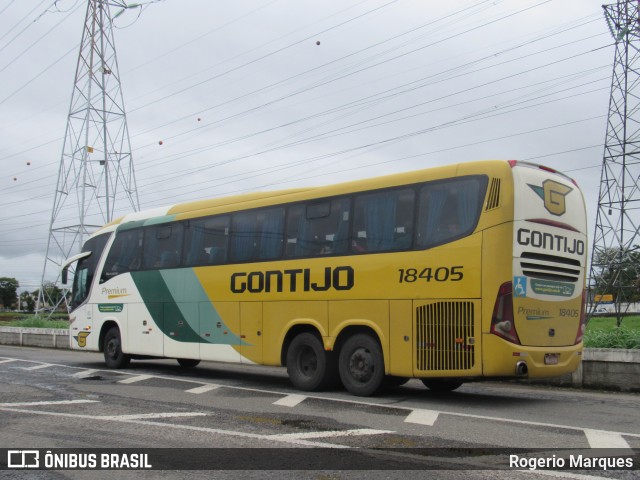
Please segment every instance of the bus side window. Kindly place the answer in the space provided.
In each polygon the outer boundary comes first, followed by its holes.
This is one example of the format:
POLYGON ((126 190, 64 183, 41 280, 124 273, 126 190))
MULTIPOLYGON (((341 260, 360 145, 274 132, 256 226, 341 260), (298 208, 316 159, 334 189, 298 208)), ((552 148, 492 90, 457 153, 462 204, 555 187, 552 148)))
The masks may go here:
POLYGON ((103 270, 100 281, 104 282, 120 274, 137 270, 141 267, 142 255, 143 230, 138 228, 117 233, 113 243, 109 251, 103 270))
POLYGON ((348 249, 350 200, 346 198, 320 201, 313 201, 307 204, 295 205, 289 208, 287 227, 287 246, 285 254, 288 258, 296 257, 319 256, 346 253, 348 249))
POLYGON ((443 182, 437 182, 425 185, 420 192, 418 216, 418 227, 417 244, 419 248, 427 248, 459 239, 472 233, 479 218, 487 182, 486 177, 472 177, 443 182))
POLYGON ((145 246, 142 265, 144 269, 165 268, 173 268, 179 266, 182 249, 183 225, 179 221, 175 223, 145 227, 145 246))
POLYGON ((259 213, 258 218, 260 226, 260 233, 258 259, 263 260, 275 259, 281 257, 284 240, 284 208, 280 207, 263 211, 259 213))
POLYGON ((411 189, 396 189, 386 191, 360 195, 355 199, 354 218, 354 228, 352 244, 353 253, 366 252, 377 252, 398 250, 411 248, 412 240, 412 226, 414 214, 415 192, 411 189))
POLYGON ((224 263, 227 261, 229 238, 229 216, 219 216, 198 220, 193 220, 189 221, 189 228, 185 228, 185 239, 184 264, 188 266, 207 265, 215 265, 224 263))
POLYGON ((284 241, 284 207, 235 213, 232 218, 231 249, 231 260, 235 262, 275 259, 280 258, 284 241))

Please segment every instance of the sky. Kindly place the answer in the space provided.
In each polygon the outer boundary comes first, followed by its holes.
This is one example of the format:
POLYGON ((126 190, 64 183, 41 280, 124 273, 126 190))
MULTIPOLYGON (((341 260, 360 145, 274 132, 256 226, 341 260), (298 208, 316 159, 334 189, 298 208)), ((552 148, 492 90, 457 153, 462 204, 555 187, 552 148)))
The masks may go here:
MULTIPOLYGON (((254 191, 319 185, 482 159, 514 159, 544 164, 572 176, 583 190, 587 204, 590 238, 594 230, 614 54, 613 40, 603 16, 602 0, 453 0, 448 2, 424 0, 250 0, 234 1, 188 0, 139 1, 139 8, 111 8, 117 58, 140 205, 144 210, 186 201, 254 191)), ((87 0, 0 0, 0 277, 14 277, 30 292, 40 285, 86 10, 87 0)), ((132 210, 126 201, 117 201, 117 215, 132 210)), ((72 222, 79 214, 70 207, 60 216, 72 222)), ((46 282, 56 275, 48 268, 46 282)))

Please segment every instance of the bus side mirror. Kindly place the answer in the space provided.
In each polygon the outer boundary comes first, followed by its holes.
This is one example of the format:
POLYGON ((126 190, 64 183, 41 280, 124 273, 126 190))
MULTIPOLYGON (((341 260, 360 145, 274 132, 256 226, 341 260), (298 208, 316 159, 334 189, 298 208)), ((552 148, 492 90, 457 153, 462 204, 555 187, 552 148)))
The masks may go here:
POLYGON ((61 276, 61 280, 62 284, 66 285, 68 280, 68 266, 66 266, 62 269, 61 276))

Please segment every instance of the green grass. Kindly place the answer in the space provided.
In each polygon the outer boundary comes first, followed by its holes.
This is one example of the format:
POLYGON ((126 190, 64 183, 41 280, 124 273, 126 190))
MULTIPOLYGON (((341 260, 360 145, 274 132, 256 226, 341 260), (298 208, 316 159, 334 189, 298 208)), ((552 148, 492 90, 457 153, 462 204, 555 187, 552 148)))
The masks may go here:
POLYGON ((620 327, 617 327, 615 318, 607 317, 593 317, 589 322, 584 338, 585 347, 590 348, 609 348, 632 349, 640 349, 640 316, 632 316, 624 318, 620 327))
POLYGON ((15 314, 13 318, 1 317, 5 321, 0 322, 0 326, 11 326, 29 328, 60 328, 65 329, 69 327, 69 321, 62 319, 60 315, 56 315, 51 319, 42 318, 35 316, 24 316, 16 317, 15 314))
MULTIPOLYGON (((612 317, 592 317, 589 322, 588 326, 587 331, 598 330, 613 330, 618 327, 616 327, 616 319, 612 317)), ((632 330, 640 331, 640 316, 630 316, 624 318, 622 322, 622 327, 632 330)))

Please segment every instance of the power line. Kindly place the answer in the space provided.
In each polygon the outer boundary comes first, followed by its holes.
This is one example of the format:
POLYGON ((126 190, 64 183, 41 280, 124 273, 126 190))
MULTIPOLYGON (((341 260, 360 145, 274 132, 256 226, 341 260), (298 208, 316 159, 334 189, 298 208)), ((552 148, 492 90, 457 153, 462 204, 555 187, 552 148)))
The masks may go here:
POLYGON ((27 52, 45 38, 53 31, 63 24, 63 22, 72 16, 72 15, 78 7, 74 9, 70 10, 67 16, 66 16, 60 21, 55 24, 48 30, 37 39, 29 45, 11 60, 5 66, 0 68, 0 73, 4 72, 7 68, 11 66, 27 52))

